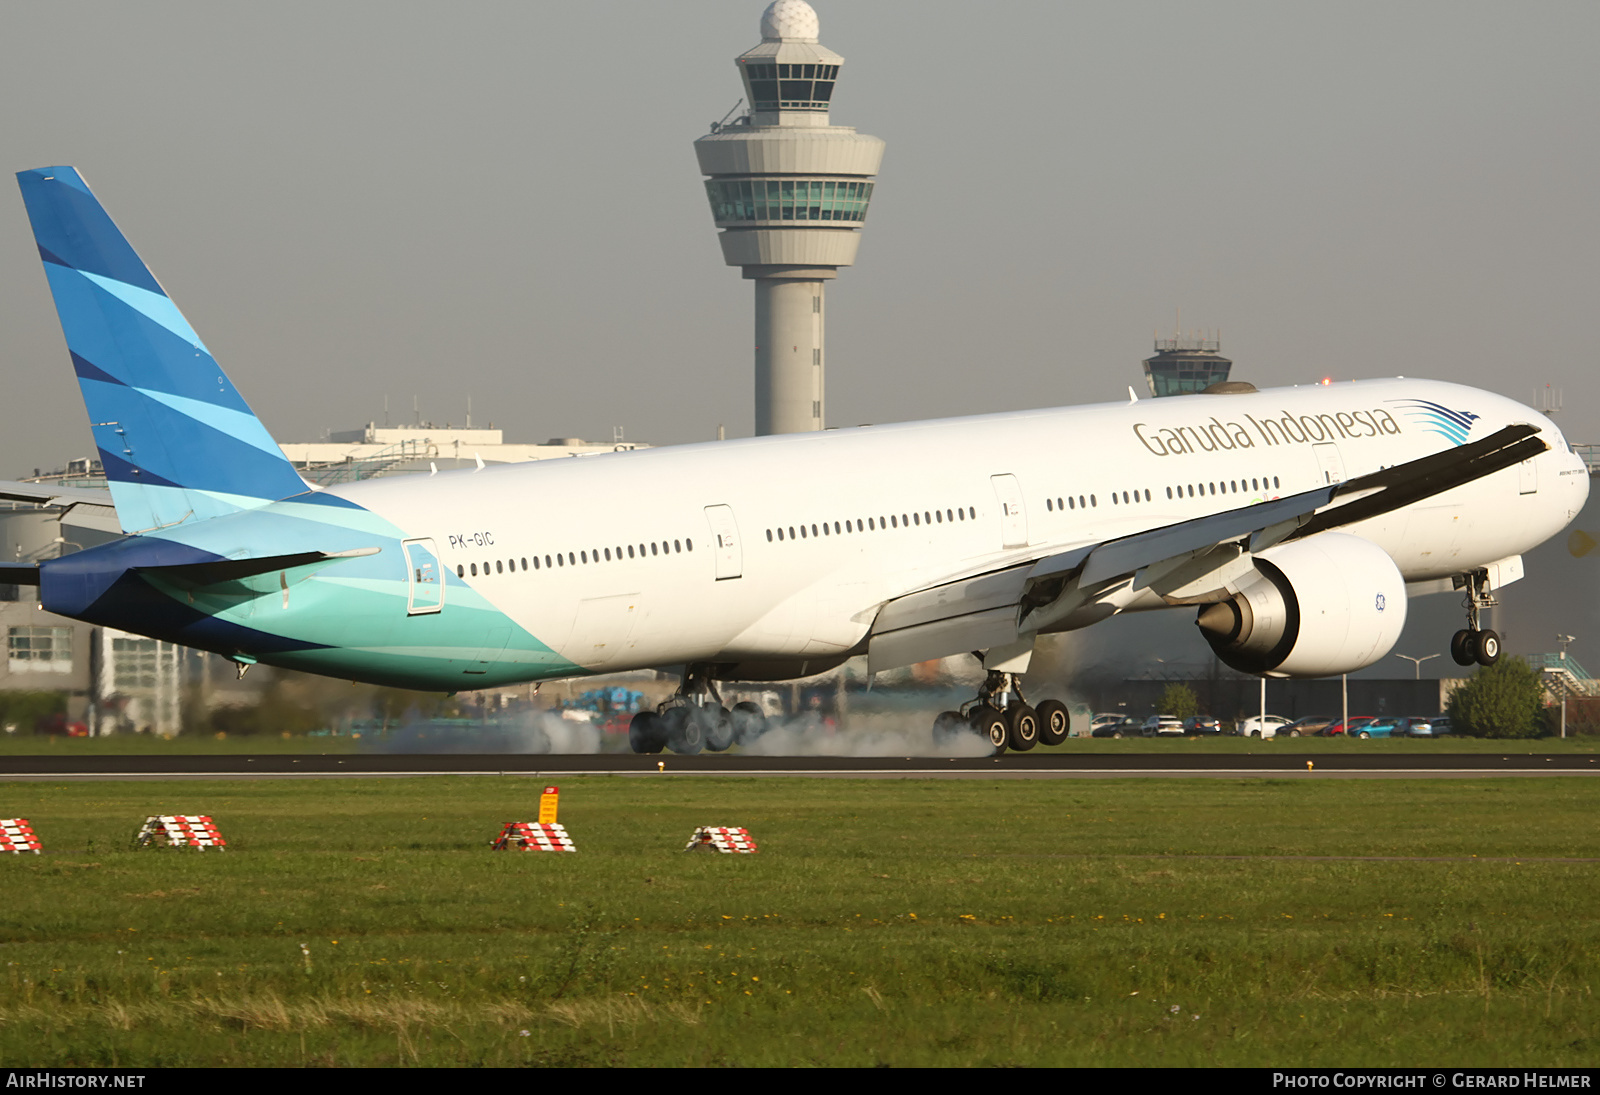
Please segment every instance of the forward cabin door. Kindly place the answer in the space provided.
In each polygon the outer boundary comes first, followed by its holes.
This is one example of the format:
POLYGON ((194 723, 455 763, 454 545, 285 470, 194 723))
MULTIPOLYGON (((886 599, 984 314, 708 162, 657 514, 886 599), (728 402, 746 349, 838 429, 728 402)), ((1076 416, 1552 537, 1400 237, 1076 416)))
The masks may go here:
POLYGON ((1027 523, 1020 485, 1013 474, 991 475, 991 480, 999 505, 1001 520, 1003 547, 1007 548, 1026 547, 1029 542, 1027 523))
POLYGON ((1536 493, 1538 489, 1537 467, 1535 459, 1531 458, 1519 464, 1519 493, 1524 495, 1536 493))
POLYGON ((726 505, 706 506, 705 513, 713 537, 716 574, 717 581, 741 578, 742 574, 742 552, 736 523, 732 509, 726 505))

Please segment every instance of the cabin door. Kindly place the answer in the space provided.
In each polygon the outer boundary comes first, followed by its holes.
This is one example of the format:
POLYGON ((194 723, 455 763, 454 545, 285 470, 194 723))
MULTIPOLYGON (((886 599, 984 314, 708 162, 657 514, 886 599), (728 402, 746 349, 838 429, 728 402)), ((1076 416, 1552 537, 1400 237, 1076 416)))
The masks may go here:
POLYGON ((1000 509, 1003 547, 1008 548, 1025 547, 1029 542, 1027 523, 1021 489, 1015 476, 1008 474, 990 476, 1000 509))
POLYGON ((1312 446, 1318 463, 1318 467, 1323 485, 1336 484, 1344 481, 1345 473, 1342 458, 1336 445, 1332 443, 1319 443, 1312 446))
POLYGON ((742 554, 736 522, 731 507, 725 505, 707 506, 705 512, 713 538, 716 580, 739 579, 742 575, 742 554))
POLYGON ((404 540, 403 546, 408 572, 408 615, 437 613, 441 610, 444 598, 444 581, 441 567, 433 539, 404 540))

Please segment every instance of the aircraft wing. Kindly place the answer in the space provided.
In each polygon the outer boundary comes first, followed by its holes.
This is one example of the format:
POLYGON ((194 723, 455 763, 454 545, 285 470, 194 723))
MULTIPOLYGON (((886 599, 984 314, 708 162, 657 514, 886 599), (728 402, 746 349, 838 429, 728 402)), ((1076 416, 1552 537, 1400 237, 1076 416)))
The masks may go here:
POLYGON ((63 487, 31 482, 0 481, 0 500, 31 502, 43 505, 73 506, 78 505, 113 506, 112 496, 107 489, 63 487))
POLYGON ((1096 543, 1086 543, 895 598, 881 606, 868 639, 869 672, 1010 644, 1081 612, 1128 586, 1152 588, 1171 603, 1201 603, 1219 598, 1226 582, 1250 570, 1252 554, 1277 544, 1377 517, 1520 463, 1549 449, 1535 425, 1509 425, 1489 437, 1337 484, 1096 543))

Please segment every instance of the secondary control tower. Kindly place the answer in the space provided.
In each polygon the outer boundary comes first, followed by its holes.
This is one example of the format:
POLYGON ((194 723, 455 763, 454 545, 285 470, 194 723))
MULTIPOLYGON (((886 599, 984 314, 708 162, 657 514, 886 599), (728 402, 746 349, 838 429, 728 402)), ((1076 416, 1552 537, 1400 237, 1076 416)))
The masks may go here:
POLYGON ((805 0, 775 0, 761 16, 761 43, 736 58, 750 110, 731 123, 718 123, 694 144, 727 265, 742 267, 744 277, 755 281, 755 433, 759 435, 812 431, 824 428, 824 283, 854 261, 873 186, 885 147, 883 140, 830 124, 829 107, 843 58, 818 43, 818 15, 805 0))

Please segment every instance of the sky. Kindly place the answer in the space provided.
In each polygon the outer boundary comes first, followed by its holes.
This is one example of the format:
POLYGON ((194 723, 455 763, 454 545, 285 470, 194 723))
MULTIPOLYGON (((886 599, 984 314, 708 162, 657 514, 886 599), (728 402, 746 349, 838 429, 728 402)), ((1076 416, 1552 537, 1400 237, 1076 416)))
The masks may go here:
MULTIPOLYGON (((1217 330, 1237 376, 1263 386, 1389 374, 1443 377, 1529 400, 1547 384, 1565 396, 1559 420, 1573 441, 1600 441, 1600 380, 1587 347, 1596 334, 1600 85, 1592 76, 1600 6, 1590 2, 999 2, 816 0, 823 43, 846 58, 831 118, 888 142, 857 265, 828 287, 828 421, 836 426, 1126 398, 1157 330, 1217 330)), ((671 443, 752 432, 753 288, 722 261, 691 143, 741 98, 733 58, 759 41, 760 0, 548 3, 92 3, 8 4, 0 16, 0 107, 8 172, 62 163, 77 166, 278 440, 302 442, 388 416, 462 424, 467 406, 518 442, 565 436, 671 443)), ((0 479, 90 454, 90 437, 19 196, 0 194, 0 479)))

